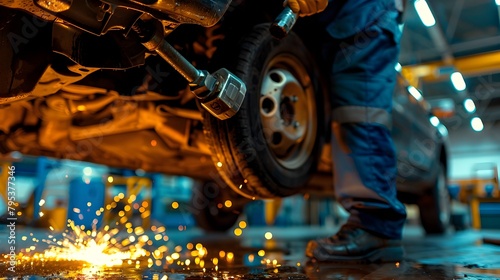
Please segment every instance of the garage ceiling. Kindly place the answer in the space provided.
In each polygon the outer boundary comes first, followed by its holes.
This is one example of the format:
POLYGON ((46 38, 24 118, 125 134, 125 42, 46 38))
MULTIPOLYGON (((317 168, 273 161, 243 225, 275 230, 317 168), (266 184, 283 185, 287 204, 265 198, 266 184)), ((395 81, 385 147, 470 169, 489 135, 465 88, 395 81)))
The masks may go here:
POLYGON ((490 127, 500 127, 500 9, 494 0, 427 0, 428 5, 436 21, 435 25, 428 27, 424 25, 415 7, 414 2, 426 2, 422 0, 408 0, 402 39, 401 44, 400 63, 403 67, 403 74, 409 78, 412 84, 421 90, 425 99, 429 102, 432 107, 451 112, 447 118, 441 117, 442 122, 450 129, 470 128, 470 120, 475 117, 481 118, 485 128, 490 127), (450 77, 453 72, 460 72, 463 76, 467 88, 461 91, 456 89, 451 81, 450 77), (465 100, 470 98, 474 103, 477 109, 471 113, 466 110, 463 104, 465 100))

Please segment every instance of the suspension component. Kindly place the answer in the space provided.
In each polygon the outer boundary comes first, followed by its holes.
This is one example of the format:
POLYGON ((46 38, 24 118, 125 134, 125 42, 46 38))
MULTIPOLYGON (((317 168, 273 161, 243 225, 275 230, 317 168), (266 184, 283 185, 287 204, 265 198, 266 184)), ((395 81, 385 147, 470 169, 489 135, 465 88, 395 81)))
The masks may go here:
POLYGON ((133 28, 139 35, 143 39, 142 44, 150 51, 154 51, 168 63, 188 81, 194 95, 199 99, 202 106, 214 116, 221 120, 227 119, 235 115, 238 111, 243 103, 246 92, 246 86, 238 77, 223 67, 211 74, 207 71, 198 69, 195 67, 172 46, 164 39, 163 28, 155 22, 154 23, 138 20, 133 28))

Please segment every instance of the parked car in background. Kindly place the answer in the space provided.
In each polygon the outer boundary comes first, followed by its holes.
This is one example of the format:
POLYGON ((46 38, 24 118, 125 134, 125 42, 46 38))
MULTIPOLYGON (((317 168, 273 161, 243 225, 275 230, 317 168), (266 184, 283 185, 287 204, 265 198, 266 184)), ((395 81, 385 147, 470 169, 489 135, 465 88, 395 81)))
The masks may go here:
MULTIPOLYGON (((186 1, 173 8, 166 2, 104 1, 77 1, 67 5, 36 5, 31 1, 0 2, 0 120, 0 152, 4 154, 14 151, 29 155, 39 155, 97 163, 113 167, 135 169, 191 177, 201 182, 194 193, 191 208, 201 226, 207 229, 228 229, 236 221, 244 205, 252 200, 282 197, 315 190, 331 192, 331 162, 328 151, 328 141, 330 136, 327 86, 321 61, 314 56, 315 50, 304 23, 280 41, 269 34, 270 23, 282 9, 281 3, 258 1, 186 1), (224 121, 209 113, 178 68, 170 65, 182 58, 211 73, 225 67, 246 84, 246 96, 237 114, 224 121), (173 56, 166 60, 144 46, 144 37, 152 31, 135 24, 138 20, 156 23, 167 40, 183 57, 173 56), (232 207, 221 207, 221 201, 233 200, 232 207)), ((428 233, 443 233, 449 220, 449 197, 446 187, 447 162, 446 139, 443 128, 430 113, 425 101, 401 78, 394 96, 394 138, 398 154, 398 188, 402 202, 419 204, 422 224, 428 233)))

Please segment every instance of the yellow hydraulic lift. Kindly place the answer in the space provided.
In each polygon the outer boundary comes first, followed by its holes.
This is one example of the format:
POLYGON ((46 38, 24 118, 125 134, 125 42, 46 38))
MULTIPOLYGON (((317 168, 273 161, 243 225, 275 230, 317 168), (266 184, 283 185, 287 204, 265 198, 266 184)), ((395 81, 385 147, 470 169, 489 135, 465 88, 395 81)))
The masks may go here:
POLYGON ((264 201, 264 205, 265 221, 268 226, 270 226, 274 225, 276 219, 281 208, 282 202, 282 198, 274 198, 276 199, 272 199, 266 200, 264 201))
MULTIPOLYGON (((110 197, 107 190, 114 186, 122 185, 126 185, 126 191, 123 198, 128 204, 133 206, 136 201, 137 196, 142 192, 147 191, 152 192, 152 182, 150 178, 135 176, 128 177, 114 176, 109 176, 106 185, 106 190, 105 203, 106 207, 110 205, 117 200, 119 201, 121 198, 110 197)), ((150 226, 151 214, 151 207, 152 199, 150 195, 138 206, 140 210, 142 206, 142 211, 140 211, 142 220, 142 226, 146 228, 150 226)), ((105 211, 103 219, 104 223, 108 223, 112 220, 111 211, 105 211)), ((124 216, 127 220, 131 218, 133 213, 132 208, 128 211, 124 211, 124 216)))
POLYGON ((472 227, 476 229, 482 228, 481 221, 480 205, 483 203, 495 203, 500 204, 500 190, 497 164, 491 163, 480 163, 473 167, 473 174, 472 178, 451 180, 450 184, 454 184, 460 187, 459 198, 458 196, 459 201, 470 205, 471 217, 472 227), (487 177, 478 175, 480 171, 488 171, 492 175, 487 177))
POLYGON ((418 87, 420 79, 421 80, 428 82, 438 81, 448 79, 450 73, 457 71, 461 72, 463 76, 475 76, 487 73, 491 73, 500 72, 500 51, 492 52, 454 58, 451 64, 443 61, 439 61, 415 65, 402 66, 402 74, 413 86, 418 87))
POLYGON ((0 162, 0 194, 6 205, 8 201, 7 193, 8 179, 9 175, 10 176, 8 172, 9 172, 9 166, 11 166, 11 163, 7 162, 0 162))

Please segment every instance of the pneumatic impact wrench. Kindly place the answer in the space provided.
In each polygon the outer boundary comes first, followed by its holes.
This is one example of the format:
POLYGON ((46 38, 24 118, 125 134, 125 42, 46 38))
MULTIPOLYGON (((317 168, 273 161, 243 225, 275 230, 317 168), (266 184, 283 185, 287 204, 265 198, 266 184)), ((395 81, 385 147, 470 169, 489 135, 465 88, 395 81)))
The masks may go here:
POLYGON ((195 96, 199 99, 202 106, 209 112, 218 119, 223 120, 230 118, 236 114, 243 103, 246 92, 246 87, 243 81, 226 69, 222 68, 212 73, 205 70, 200 70, 196 68, 188 61, 172 46, 164 39, 163 26, 158 21, 152 21, 146 22, 138 19, 133 28, 142 40, 142 44, 150 51, 154 51, 168 63, 190 83, 191 90, 195 96))
MULTIPOLYGON (((142 44, 150 51, 154 51, 168 63, 188 81, 194 95, 199 99, 202 106, 209 112, 218 119, 223 120, 230 118, 236 114, 240 108, 244 100, 246 92, 246 87, 243 81, 226 69, 222 68, 212 73, 205 70, 200 70, 195 67, 188 61, 172 46, 164 39, 163 26, 158 21, 152 21, 146 22, 138 19, 133 28, 142 40, 142 44)), ((272 25, 270 31, 273 36, 280 39, 286 36, 295 23, 297 16, 287 6, 278 16, 272 25)))

